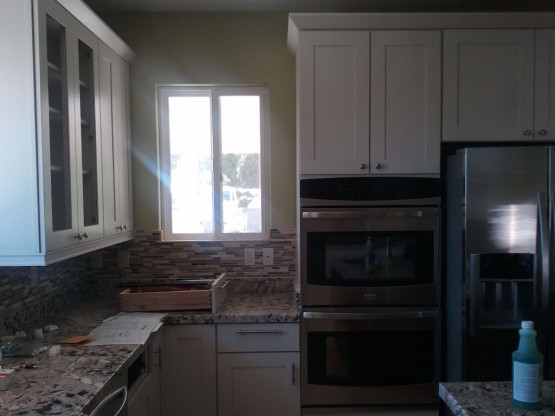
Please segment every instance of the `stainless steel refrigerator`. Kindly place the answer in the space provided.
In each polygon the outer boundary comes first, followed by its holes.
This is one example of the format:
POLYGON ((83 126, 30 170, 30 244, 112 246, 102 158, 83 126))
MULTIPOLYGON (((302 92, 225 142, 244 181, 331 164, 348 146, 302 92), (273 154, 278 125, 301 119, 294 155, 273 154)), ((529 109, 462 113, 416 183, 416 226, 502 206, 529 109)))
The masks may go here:
POLYGON ((553 247, 554 204, 553 197, 555 157, 554 148, 547 146, 512 146, 508 147, 476 147, 461 149, 446 158, 446 186, 444 260, 445 349, 444 378, 449 381, 468 380, 511 380, 511 354, 518 346, 518 329, 522 320, 534 320, 538 333, 538 346, 544 357, 544 378, 555 378, 555 323, 550 308, 555 290, 549 278, 555 268, 555 259, 553 247))

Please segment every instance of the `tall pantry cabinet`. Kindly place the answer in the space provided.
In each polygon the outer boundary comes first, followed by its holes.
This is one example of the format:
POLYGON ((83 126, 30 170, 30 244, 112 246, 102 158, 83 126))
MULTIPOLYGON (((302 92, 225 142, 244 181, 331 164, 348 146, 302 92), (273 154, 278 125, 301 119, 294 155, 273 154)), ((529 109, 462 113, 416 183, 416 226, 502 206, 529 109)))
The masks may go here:
MULTIPOLYGON (((108 164, 103 158, 103 142, 114 140, 103 127, 101 102, 112 109, 126 104, 119 95, 99 89, 104 80, 99 77, 99 37, 105 39, 130 58, 133 54, 122 41, 80 1, 58 0, 4 0, 0 19, 1 53, 5 58, 0 65, 0 123, 3 127, 0 137, 0 168, 2 201, 0 211, 0 265, 42 265, 74 256, 131 238, 130 232, 117 238, 106 232, 105 217, 110 219, 110 212, 106 208, 104 183, 113 182, 114 173, 107 168, 108 164)), ((118 152, 117 157, 122 158, 124 168, 129 169, 128 158, 118 152)))

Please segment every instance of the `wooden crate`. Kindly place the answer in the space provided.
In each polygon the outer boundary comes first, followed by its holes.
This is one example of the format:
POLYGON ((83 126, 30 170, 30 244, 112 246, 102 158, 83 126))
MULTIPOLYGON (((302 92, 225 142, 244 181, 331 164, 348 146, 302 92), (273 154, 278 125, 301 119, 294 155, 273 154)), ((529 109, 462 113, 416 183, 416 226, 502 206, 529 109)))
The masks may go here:
POLYGON ((208 309, 212 309, 212 286, 209 284, 189 285, 185 284, 181 285, 177 284, 176 285, 142 286, 126 289, 119 293, 121 311, 129 312, 136 311, 158 311, 181 310, 208 309))

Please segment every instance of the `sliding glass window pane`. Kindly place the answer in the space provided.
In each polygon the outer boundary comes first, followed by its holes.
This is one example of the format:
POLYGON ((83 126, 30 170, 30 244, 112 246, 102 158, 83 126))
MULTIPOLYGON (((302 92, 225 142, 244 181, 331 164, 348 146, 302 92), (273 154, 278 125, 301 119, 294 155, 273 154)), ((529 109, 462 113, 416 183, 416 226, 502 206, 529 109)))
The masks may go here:
POLYGON ((260 118, 260 96, 221 96, 220 101, 220 119, 222 164, 222 195, 223 233, 261 233, 261 190, 260 145, 261 141, 260 118))
POLYGON ((171 165, 172 232, 193 234, 214 232, 212 191, 213 187, 211 135, 211 119, 210 96, 193 96, 183 97, 177 96, 168 98, 170 154, 171 165))

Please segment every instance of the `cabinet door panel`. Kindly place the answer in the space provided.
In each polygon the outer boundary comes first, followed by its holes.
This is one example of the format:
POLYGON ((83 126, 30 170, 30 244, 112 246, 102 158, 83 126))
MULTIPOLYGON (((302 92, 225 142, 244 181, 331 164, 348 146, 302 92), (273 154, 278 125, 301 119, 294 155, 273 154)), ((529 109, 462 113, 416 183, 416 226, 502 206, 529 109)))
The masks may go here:
POLYGON ((534 78, 534 30, 509 29, 511 30, 444 30, 444 96, 443 141, 506 141, 531 140, 533 136, 534 78))
POLYGON ((215 416, 217 395, 216 390, 216 366, 215 325, 170 325, 165 328, 162 355, 162 416, 215 416))
POLYGON ((300 415, 299 360, 299 353, 234 353, 234 354, 218 354, 218 398, 219 416, 263 415, 267 416, 300 415))
POLYGON ((54 250, 75 244, 78 227, 77 206, 78 202, 77 179, 77 165, 75 143, 75 92, 73 80, 73 57, 76 52, 75 45, 72 41, 74 28, 78 24, 69 13, 55 2, 47 0, 39 3, 38 13, 40 82, 41 88, 41 127, 44 187, 44 205, 45 239, 48 250, 54 250))
POLYGON ((538 30, 536 33, 536 76, 535 101, 536 105, 535 110, 535 140, 555 140, 555 30, 538 30))
POLYGON ((369 145, 369 31, 311 31, 300 33, 299 65, 299 112, 300 174, 368 173, 368 168, 360 168, 361 164, 368 165, 369 145))
POLYGON ((83 242, 101 238, 104 233, 102 195, 102 175, 99 107, 98 60, 98 40, 94 34, 80 25, 76 31, 75 46, 76 53, 75 55, 74 88, 76 92, 75 105, 76 133, 76 149, 78 197, 78 213, 80 234, 83 242))
POLYGON ((100 109, 102 130, 103 185, 104 209, 104 231, 106 236, 111 236, 132 231, 132 179, 130 169, 131 161, 129 126, 130 119, 129 114, 129 66, 109 48, 101 42, 99 67, 100 79, 100 109))
POLYGON ((441 33, 437 31, 380 31, 371 33, 371 124, 370 144, 371 174, 416 174, 420 173, 439 174, 440 164, 441 66, 441 33))

